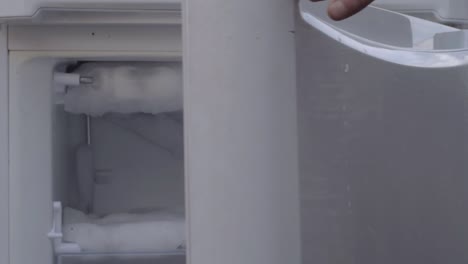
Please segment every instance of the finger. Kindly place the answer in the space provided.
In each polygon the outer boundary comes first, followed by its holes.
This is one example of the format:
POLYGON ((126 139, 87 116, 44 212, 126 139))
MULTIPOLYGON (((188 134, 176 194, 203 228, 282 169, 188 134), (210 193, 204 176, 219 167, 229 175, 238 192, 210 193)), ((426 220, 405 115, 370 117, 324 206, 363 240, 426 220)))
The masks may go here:
POLYGON ((335 20, 341 20, 349 17, 357 13, 367 6, 374 1, 372 0, 332 0, 330 4, 328 9, 328 13, 331 18, 335 20))

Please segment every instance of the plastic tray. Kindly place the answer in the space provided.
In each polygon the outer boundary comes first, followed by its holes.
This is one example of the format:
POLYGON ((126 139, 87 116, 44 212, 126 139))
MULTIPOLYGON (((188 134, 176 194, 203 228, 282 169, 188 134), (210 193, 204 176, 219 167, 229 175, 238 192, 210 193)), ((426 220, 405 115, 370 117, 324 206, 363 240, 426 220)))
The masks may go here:
POLYGON ((169 253, 134 253, 103 254, 89 253, 69 254, 57 255, 57 263, 60 264, 186 264, 186 257, 184 252, 171 252, 169 253))

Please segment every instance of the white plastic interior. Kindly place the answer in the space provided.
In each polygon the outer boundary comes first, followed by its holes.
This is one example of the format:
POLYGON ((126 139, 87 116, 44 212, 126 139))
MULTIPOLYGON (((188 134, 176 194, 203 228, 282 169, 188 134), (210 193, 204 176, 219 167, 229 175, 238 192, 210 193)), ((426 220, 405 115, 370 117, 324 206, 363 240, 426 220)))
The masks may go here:
MULTIPOLYGON (((66 207, 80 208, 77 186, 77 169, 75 163, 76 148, 87 143, 86 119, 84 115, 70 114, 64 111, 63 105, 55 105, 57 87, 52 83, 52 73, 80 60, 119 60, 119 54, 105 58, 84 53, 73 58, 58 54, 47 56, 12 52, 10 59, 10 116, 9 120, 10 146, 10 219, 11 255, 12 263, 53 263, 55 259, 52 246, 47 237, 47 232, 52 228, 52 201, 59 201, 66 207)), ((94 155, 94 197, 92 206, 94 214, 101 215, 127 212, 132 210, 165 208, 181 211, 184 207, 183 131, 182 112, 174 112, 155 115, 146 114, 112 115, 91 119, 91 144, 94 155)), ((158 60, 158 58, 123 56, 122 60, 158 60)), ((183 263, 178 256, 179 262, 163 261, 150 263, 183 263)), ((100 252, 111 255, 118 252, 100 252)), ((154 252, 145 252, 158 255, 157 248, 154 252)), ((104 264, 112 260, 104 258, 104 264)))

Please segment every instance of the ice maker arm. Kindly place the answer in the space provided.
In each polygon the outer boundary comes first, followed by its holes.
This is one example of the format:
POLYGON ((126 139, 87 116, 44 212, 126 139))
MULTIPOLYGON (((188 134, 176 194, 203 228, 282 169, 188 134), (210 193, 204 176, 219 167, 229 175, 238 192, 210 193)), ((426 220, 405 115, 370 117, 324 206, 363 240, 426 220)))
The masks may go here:
POLYGON ((443 68, 454 67, 468 64, 468 32, 436 23, 370 6, 362 12, 351 18, 341 22, 335 22, 328 18, 326 10, 326 3, 312 3, 307 0, 301 0, 299 9, 304 22, 348 47, 372 57, 389 62, 411 67, 428 68, 443 68), (453 43, 456 38, 457 42, 453 43))
POLYGON ((52 230, 48 234, 48 238, 51 240, 55 254, 72 253, 78 253, 82 251, 79 245, 71 243, 66 243, 63 241, 62 224, 62 206, 60 202, 53 202, 52 210, 53 214, 52 230))
POLYGON ((55 83, 58 84, 74 86, 77 86, 81 84, 89 84, 93 83, 93 78, 88 76, 82 76, 78 74, 74 73, 55 72, 53 76, 54 80, 55 83))

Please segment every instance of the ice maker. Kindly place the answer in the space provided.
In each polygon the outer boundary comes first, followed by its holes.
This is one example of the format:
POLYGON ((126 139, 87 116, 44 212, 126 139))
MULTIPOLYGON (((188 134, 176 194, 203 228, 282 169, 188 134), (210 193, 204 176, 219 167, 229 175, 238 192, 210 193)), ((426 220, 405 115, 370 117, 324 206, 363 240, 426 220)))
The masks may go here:
POLYGON ((122 254, 144 255, 153 254, 156 262, 163 255, 170 260, 168 254, 172 252, 176 258, 183 254, 185 246, 183 155, 182 80, 180 58, 171 58, 145 57, 146 62, 137 62, 141 57, 133 55, 115 62, 106 62, 120 56, 119 51, 105 59, 92 54, 81 55, 70 52, 61 55, 44 52, 29 54, 11 51, 10 56, 9 131, 10 218, 10 236, 12 237, 10 261, 15 259, 15 245, 38 253, 34 255, 17 255, 18 261, 23 258, 42 257, 53 263, 54 259, 62 263, 73 262, 72 254, 78 258, 90 255, 105 255, 115 258, 122 254), (40 235, 47 222, 50 227, 51 250, 40 235), (171 89, 169 96, 161 91, 151 94, 148 89, 156 90, 161 87, 171 89), (74 81, 74 75, 79 75, 78 82, 74 81), (159 98, 165 98, 164 102, 158 103, 159 98), (114 81, 120 77, 127 80, 114 81), (171 79, 159 83, 164 78, 171 79))
POLYGON ((455 5, 427 5, 415 0, 391 4, 384 0, 342 23, 326 18, 326 3, 274 0, 236 1, 204 0, 177 1, 167 0, 112 1, 76 0, 0 1, 0 264, 105 264, 109 263, 198 264, 280 264, 463 263, 467 261, 468 222, 466 184, 466 96, 468 55, 462 2, 449 1, 455 5))

